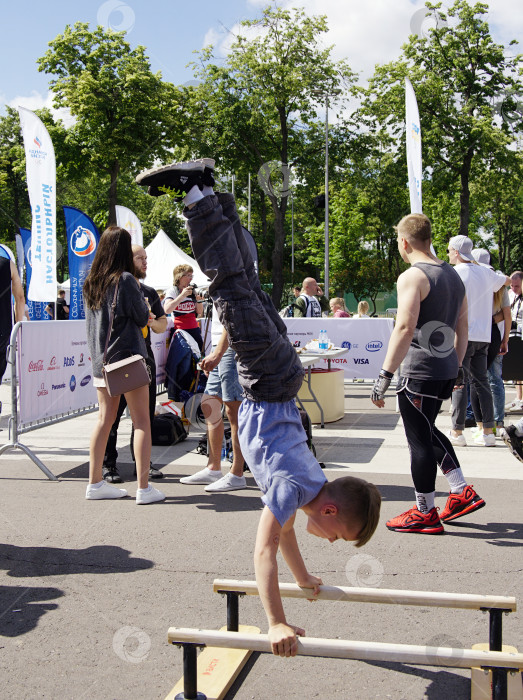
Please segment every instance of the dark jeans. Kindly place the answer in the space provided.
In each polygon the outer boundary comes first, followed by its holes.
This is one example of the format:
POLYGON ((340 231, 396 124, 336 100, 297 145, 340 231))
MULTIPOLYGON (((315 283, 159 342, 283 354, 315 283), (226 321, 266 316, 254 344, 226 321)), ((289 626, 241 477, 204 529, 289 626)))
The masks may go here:
MULTIPOLYGON (((116 447, 117 439, 117 433, 121 417, 127 405, 125 397, 122 393, 120 400, 116 418, 112 426, 107 443, 103 463, 103 467, 110 467, 116 465, 118 454, 116 447)), ((154 359, 149 356, 146 361, 151 373, 151 381, 149 385, 149 410, 151 426, 155 415, 156 399, 156 367, 154 359)), ((132 425, 130 448, 132 458, 135 462, 134 447, 134 425, 132 425)))
POLYGON ((185 208, 184 213, 194 255, 202 271, 212 280, 209 293, 215 304, 221 322, 227 331, 231 345, 236 354, 239 381, 247 398, 256 401, 285 402, 295 398, 301 385, 304 371, 294 348, 288 339, 285 325, 267 294, 261 289, 255 266, 243 233, 235 205, 234 197, 228 193, 203 197, 192 209, 185 208))
MULTIPOLYGON (((494 395, 492 391, 492 382, 490 376, 489 371, 499 352, 501 344, 501 338, 499 329, 496 323, 492 322, 491 341, 488 347, 486 367, 487 367, 487 376, 493 399, 493 407, 494 405, 494 395)), ((470 401, 474 416, 477 422, 483 422, 480 403, 473 383, 470 386, 470 401)))
POLYGON ((476 391, 471 391, 471 401, 475 416, 481 415, 484 428, 494 428, 494 414, 492 394, 487 375, 487 356, 489 344, 476 341, 469 341, 462 365, 464 370, 465 378, 465 386, 461 389, 456 389, 452 395, 452 409, 451 413, 453 430, 464 430, 467 399, 467 386, 470 382, 476 391))
POLYGON ((411 472, 415 488, 418 493, 434 493, 438 464, 444 475, 461 466, 448 438, 434 425, 443 400, 450 398, 455 380, 416 380, 402 377, 397 390, 398 402, 411 457, 411 472))

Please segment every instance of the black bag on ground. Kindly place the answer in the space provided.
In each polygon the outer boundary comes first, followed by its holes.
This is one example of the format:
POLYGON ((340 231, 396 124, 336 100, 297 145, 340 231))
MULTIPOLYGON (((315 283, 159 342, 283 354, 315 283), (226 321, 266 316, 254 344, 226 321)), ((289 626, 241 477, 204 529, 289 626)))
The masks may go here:
MULTIPOLYGON (((309 415, 304 409, 299 409, 299 411, 303 427, 307 437, 307 445, 315 457, 316 455, 316 449, 313 443, 312 438, 312 423, 309 415)), ((321 468, 324 469, 326 465, 323 463, 319 463, 321 468)))
POLYGON ((175 444, 186 439, 187 434, 181 418, 171 413, 154 415, 151 432, 152 436, 152 444, 156 446, 167 446, 175 444))

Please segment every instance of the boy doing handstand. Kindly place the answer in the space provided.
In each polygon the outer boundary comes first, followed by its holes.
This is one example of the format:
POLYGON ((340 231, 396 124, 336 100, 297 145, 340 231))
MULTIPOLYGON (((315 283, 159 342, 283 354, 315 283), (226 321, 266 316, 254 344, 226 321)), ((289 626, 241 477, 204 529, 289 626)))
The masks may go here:
MULTIPOLYGON (((299 550, 294 529, 296 510, 301 509, 307 517, 307 532, 330 542, 338 540, 355 541, 357 547, 367 543, 378 524, 381 498, 376 486, 357 478, 347 476, 328 483, 322 470, 308 447, 295 399, 301 385, 304 372, 296 351, 287 338, 286 327, 268 296, 261 288, 252 257, 242 231, 233 196, 229 194, 214 194, 212 189, 214 160, 203 159, 151 170, 136 177, 138 184, 148 185, 152 195, 169 192, 185 204, 184 213, 194 255, 202 271, 212 280, 209 291, 236 355, 239 379, 245 397, 239 410, 239 438, 242 452, 261 491, 264 505, 257 533, 254 558, 256 577, 260 595, 269 622, 269 637, 274 655, 293 656, 297 653, 297 635, 305 635, 304 630, 287 623, 278 586, 277 550, 281 552, 299 586, 311 589, 311 598, 318 594, 322 580, 308 572, 299 550)), ((211 370, 214 366, 204 360, 202 369, 211 370)))

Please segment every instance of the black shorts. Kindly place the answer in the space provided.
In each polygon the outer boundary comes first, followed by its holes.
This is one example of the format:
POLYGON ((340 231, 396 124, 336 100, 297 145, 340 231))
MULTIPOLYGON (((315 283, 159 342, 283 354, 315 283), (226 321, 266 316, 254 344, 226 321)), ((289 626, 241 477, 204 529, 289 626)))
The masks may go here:
POLYGON ((417 379, 401 376, 397 386, 396 393, 406 390, 410 393, 443 401, 451 397, 455 383, 455 378, 443 380, 429 380, 417 379))

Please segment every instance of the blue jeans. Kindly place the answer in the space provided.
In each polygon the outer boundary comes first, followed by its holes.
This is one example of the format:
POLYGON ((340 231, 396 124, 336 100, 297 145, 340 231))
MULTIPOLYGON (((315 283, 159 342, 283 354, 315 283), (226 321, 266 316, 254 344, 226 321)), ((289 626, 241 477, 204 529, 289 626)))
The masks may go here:
POLYGON ((502 375, 503 355, 497 355, 488 370, 488 378, 493 398, 494 412, 494 418, 497 424, 501 424, 504 422, 505 412, 505 391, 502 375))
POLYGON ((185 208, 184 215, 187 219, 187 228, 194 255, 202 271, 212 280, 209 293, 215 304, 222 325, 226 328, 230 344, 236 354, 239 381, 246 397, 252 401, 285 402, 295 398, 301 385, 304 372, 296 351, 288 339, 286 327, 267 294, 261 289, 255 266, 243 233, 235 205, 234 197, 229 194, 207 195, 191 209, 185 208))
POLYGON ((241 387, 239 383, 236 363, 232 349, 228 348, 217 367, 214 368, 209 374, 204 393, 209 395, 218 396, 225 402, 242 401, 243 397, 241 387))

